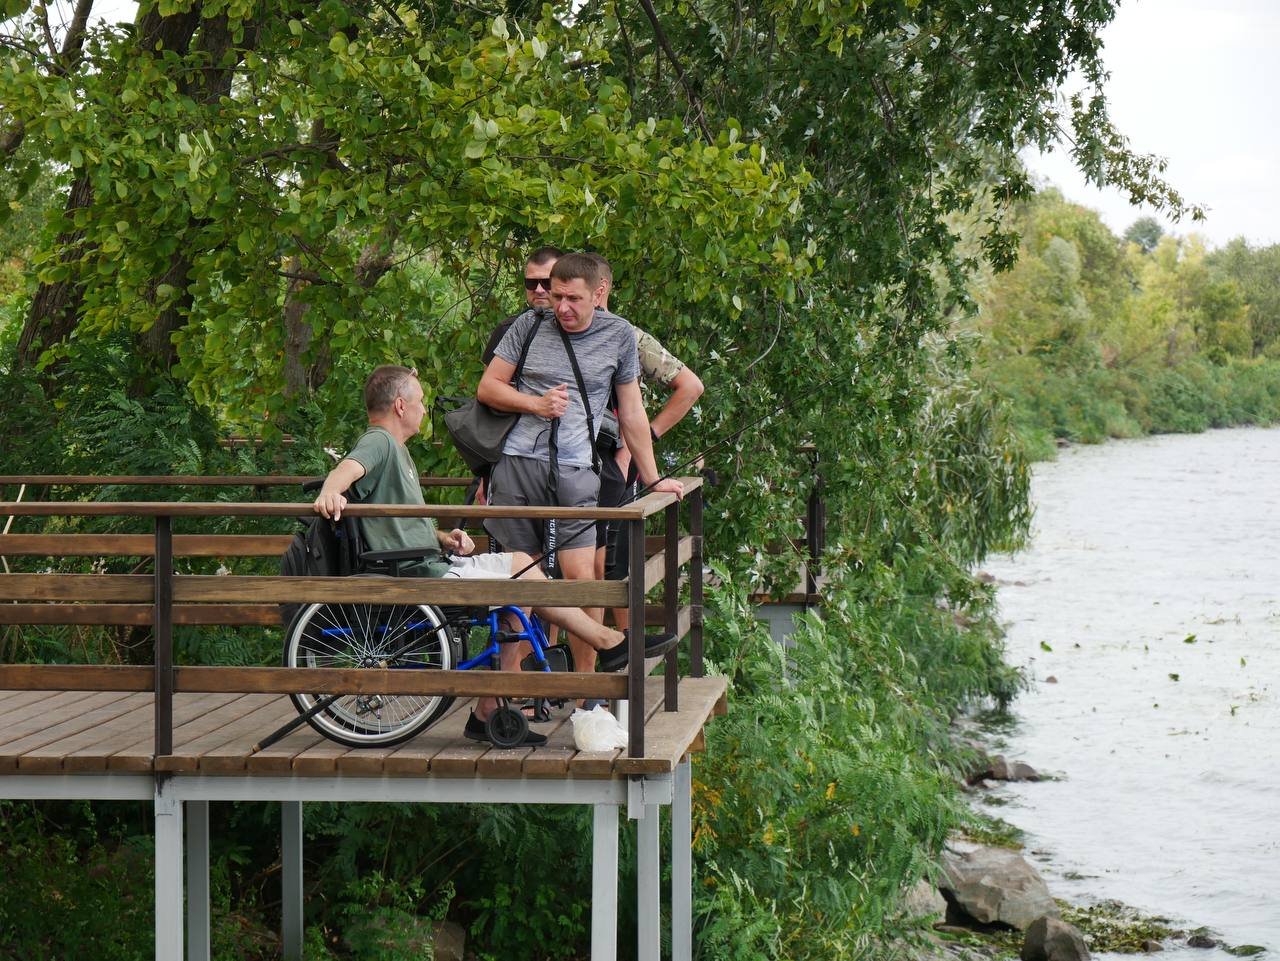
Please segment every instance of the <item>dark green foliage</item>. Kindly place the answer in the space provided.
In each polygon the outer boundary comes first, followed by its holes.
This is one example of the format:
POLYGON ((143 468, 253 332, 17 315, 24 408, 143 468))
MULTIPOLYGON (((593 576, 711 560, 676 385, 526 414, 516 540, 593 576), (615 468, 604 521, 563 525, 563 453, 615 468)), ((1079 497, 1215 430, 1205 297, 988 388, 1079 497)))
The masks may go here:
POLYGON ((1164 233, 1163 229, 1158 220, 1150 216, 1144 216, 1137 219, 1125 230, 1123 237, 1125 241, 1136 244, 1142 252, 1148 254, 1154 251, 1164 233))
POLYGON ((831 595, 842 600, 804 618, 790 648, 781 651, 755 621, 744 593, 725 589, 713 597, 717 628, 710 639, 712 656, 733 681, 730 714, 709 729, 708 751, 695 763, 696 847, 704 880, 698 902, 699 932, 705 956, 828 959, 860 957, 902 931, 894 913, 900 892, 924 875, 946 836, 963 818, 952 784, 948 723, 955 710, 980 699, 1008 700, 1017 688, 1016 675, 1002 667, 994 627, 986 617, 990 599, 977 594, 955 610, 939 608, 925 595, 912 592, 921 579, 907 571, 885 575, 876 599, 852 600, 862 591, 838 584, 831 595))
POLYGON ((138 828, 137 822, 127 827, 82 801, 73 804, 0 801, 3 840, 0 850, 0 932, 0 960, 9 961, 82 957, 116 961, 134 961, 152 951, 152 858, 147 839, 125 833, 138 828))
POLYGON ((1073 442, 1098 443, 1112 437, 1133 437, 1151 433, 1182 433, 1245 424, 1267 425, 1280 421, 1280 365, 1274 361, 1232 361, 1214 365, 1202 359, 1189 359, 1172 368, 1122 369, 1103 368, 1057 376, 1024 357, 1002 362, 992 370, 993 384, 1010 398, 1016 423, 1032 460, 1052 456, 1052 438, 1062 438, 1073 442))

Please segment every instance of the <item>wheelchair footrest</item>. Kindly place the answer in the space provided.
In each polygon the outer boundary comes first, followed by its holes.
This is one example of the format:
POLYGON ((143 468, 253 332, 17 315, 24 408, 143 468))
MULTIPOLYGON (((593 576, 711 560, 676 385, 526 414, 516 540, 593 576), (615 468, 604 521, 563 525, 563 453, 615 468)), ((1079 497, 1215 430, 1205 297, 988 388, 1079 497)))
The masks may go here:
MULTIPOLYGON (((571 649, 565 644, 556 644, 545 648, 546 664, 552 672, 571 672, 575 669, 571 649)), ((531 653, 521 660, 521 670, 526 671, 542 671, 543 667, 536 658, 535 654, 531 653)))

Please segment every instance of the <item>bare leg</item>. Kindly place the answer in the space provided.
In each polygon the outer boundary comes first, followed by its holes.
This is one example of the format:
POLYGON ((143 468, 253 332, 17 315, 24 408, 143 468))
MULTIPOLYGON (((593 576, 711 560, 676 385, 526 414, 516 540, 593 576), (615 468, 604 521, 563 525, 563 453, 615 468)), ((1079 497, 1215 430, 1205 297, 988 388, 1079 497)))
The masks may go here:
MULTIPOLYGON (((597 546, 593 560, 593 576, 595 580, 605 580, 606 557, 607 548, 597 546)), ((586 613, 597 621, 603 623, 605 611, 603 608, 586 608, 586 613)), ((615 620, 615 624, 620 623, 615 620)))
MULTIPOLYGON (((593 672, 596 667, 596 648, 612 646, 611 644, 592 644, 590 638, 593 634, 598 638, 597 630, 589 630, 565 624, 560 624, 570 632, 569 643, 574 659, 576 669, 585 672, 593 672)), ((559 557, 560 567, 566 580, 593 580, 595 548, 590 546, 561 550, 559 557)), ((585 620, 590 621, 594 629, 601 627, 598 620, 590 616, 585 612, 580 612, 585 620)), ((550 618, 553 623, 557 623, 554 618, 550 618)))
MULTIPOLYGON (((562 607, 553 608, 539 607, 535 611, 542 619, 569 632, 571 648, 575 639, 580 639, 583 647, 591 653, 590 669, 594 670, 596 650, 608 650, 623 642, 623 634, 619 631, 604 627, 580 608, 562 607)), ((530 556, 516 551, 512 556, 514 570, 523 568, 529 564, 530 556)), ((543 572, 536 565, 524 573, 521 579, 545 579, 543 572)), ((575 669, 587 670, 578 659, 579 651, 574 647, 575 669)), ((591 548, 584 548, 585 555, 589 562, 591 548)), ((561 565, 563 570, 565 555, 564 551, 561 555, 561 565)))
MULTIPOLYGON (((521 654, 519 649, 522 645, 510 643, 499 645, 499 671, 520 671, 520 664, 521 654)), ((486 721, 498 704, 498 700, 494 697, 478 697, 474 713, 477 719, 486 721)))
MULTIPOLYGON (((554 608, 537 608, 535 612, 546 621, 570 632, 570 642, 576 669, 594 671, 597 650, 607 650, 624 642, 624 635, 619 631, 604 627, 580 608, 558 607, 554 608), (573 645, 577 640, 583 650, 590 652, 589 667, 584 667, 579 658, 579 649, 573 645)), ((503 671, 518 671, 524 645, 504 644, 499 647, 499 669, 503 671)), ((486 720, 497 705, 497 698, 485 697, 477 700, 475 714, 478 720, 486 720)), ((529 565, 532 558, 521 552, 512 552, 512 571, 519 570, 529 565)), ((534 565, 521 575, 521 579, 546 579, 540 568, 534 565)))

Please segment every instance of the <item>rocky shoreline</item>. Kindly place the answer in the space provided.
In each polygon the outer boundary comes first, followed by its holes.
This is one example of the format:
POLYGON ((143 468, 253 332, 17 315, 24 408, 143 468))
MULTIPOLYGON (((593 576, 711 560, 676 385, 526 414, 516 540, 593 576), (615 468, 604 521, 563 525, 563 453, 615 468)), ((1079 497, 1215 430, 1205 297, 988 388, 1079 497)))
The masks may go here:
MULTIPOLYGON (((937 883, 923 881, 904 898, 903 914, 930 924, 935 956, 967 959, 1020 957, 1022 961, 1089 961, 1092 953, 1153 954, 1169 948, 1218 949, 1237 957, 1253 957, 1267 950, 1258 945, 1229 945, 1204 928, 1179 929, 1168 918, 1148 917, 1116 901, 1103 901, 1086 907, 1055 899, 1038 870, 1021 854, 1016 840, 1006 845, 980 843, 970 838, 956 837, 944 848, 937 883)), ((1045 778, 1029 764, 998 755, 988 756, 970 740, 981 760, 963 781, 966 791, 986 791, 992 781, 1038 781, 1045 778)))

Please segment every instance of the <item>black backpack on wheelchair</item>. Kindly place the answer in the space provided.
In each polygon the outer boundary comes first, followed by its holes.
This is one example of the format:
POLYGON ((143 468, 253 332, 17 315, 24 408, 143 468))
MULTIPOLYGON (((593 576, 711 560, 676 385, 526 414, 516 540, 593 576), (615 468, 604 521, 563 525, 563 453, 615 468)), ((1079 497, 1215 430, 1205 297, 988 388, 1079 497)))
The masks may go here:
MULTIPOLYGON (((463 608, 444 610, 433 605, 316 602, 281 606, 284 635, 283 665, 290 667, 395 667, 401 669, 453 669, 464 655, 464 639, 469 628, 469 613, 463 608)), ((310 725, 325 737, 350 746, 390 746, 409 739, 441 717, 453 703, 453 697, 437 695, 369 695, 345 695, 307 718, 310 725)), ((306 521, 281 558, 281 573, 286 576, 397 576, 402 563, 424 557, 425 549, 368 551, 357 519, 346 514, 337 522, 318 516, 306 521)), ((314 694, 294 694, 290 697, 301 714, 309 712, 325 696, 314 694)), ((311 494, 320 486, 317 481, 304 486, 303 491, 311 494)), ((359 502, 348 492, 348 503, 359 502)))

